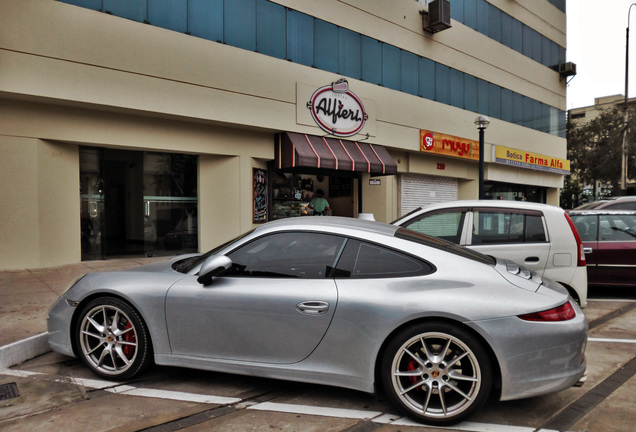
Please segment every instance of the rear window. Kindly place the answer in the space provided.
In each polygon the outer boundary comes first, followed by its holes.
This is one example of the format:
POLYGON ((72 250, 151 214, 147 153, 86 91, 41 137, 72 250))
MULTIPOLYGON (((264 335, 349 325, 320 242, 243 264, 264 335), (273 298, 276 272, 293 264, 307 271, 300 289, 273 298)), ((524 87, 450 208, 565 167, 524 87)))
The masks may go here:
POLYGON ((443 239, 428 235, 404 228, 400 228, 395 232, 395 237, 421 244, 451 253, 465 258, 484 263, 484 264, 493 265, 496 263, 496 259, 492 257, 456 244, 443 239))

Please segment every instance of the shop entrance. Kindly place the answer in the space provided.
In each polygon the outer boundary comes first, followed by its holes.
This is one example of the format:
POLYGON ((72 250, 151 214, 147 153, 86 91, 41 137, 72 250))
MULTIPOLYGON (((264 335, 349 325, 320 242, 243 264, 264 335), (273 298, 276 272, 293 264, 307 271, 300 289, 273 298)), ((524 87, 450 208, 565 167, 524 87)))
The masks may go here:
POLYGON ((83 147, 80 151, 81 239, 82 260, 104 259, 125 256, 171 255, 181 253, 198 251, 198 239, 197 156, 167 153, 159 153, 83 147))
POLYGON ((274 170, 272 178, 272 188, 271 192, 272 200, 272 220, 290 217, 314 215, 315 211, 310 206, 313 199, 322 194, 329 204, 328 215, 354 217, 356 204, 355 185, 359 182, 356 176, 344 176, 333 173, 329 175, 321 174, 313 174, 298 172, 293 173, 274 170))

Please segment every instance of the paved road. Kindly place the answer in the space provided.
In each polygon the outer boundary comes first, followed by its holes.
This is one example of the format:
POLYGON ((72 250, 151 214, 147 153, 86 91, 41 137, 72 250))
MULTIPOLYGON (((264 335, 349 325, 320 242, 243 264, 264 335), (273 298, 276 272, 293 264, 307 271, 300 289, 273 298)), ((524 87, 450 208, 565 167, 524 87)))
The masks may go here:
MULTIPOLYGON (((180 430, 191 431, 307 431, 386 432, 435 431, 440 429, 421 426, 397 415, 386 401, 363 393, 330 387, 174 368, 155 367, 135 381, 119 383, 98 380, 78 361, 51 352, 0 373, 0 431, 62 430, 67 431, 146 431, 163 432, 180 430)), ((588 381, 583 387, 570 389, 556 394, 517 401, 488 403, 484 409, 457 427, 465 431, 523 432, 552 431, 632 432, 636 412, 636 295, 621 291, 593 290, 586 314, 590 323, 590 338, 587 349, 588 381)))

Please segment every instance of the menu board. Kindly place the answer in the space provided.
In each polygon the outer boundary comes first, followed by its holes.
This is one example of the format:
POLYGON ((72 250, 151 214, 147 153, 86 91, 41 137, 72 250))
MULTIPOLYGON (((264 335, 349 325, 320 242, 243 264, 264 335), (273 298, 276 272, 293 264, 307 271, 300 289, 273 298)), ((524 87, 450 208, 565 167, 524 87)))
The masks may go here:
POLYGON ((253 171, 253 223, 262 223, 267 222, 267 171, 262 169, 254 168, 253 171))

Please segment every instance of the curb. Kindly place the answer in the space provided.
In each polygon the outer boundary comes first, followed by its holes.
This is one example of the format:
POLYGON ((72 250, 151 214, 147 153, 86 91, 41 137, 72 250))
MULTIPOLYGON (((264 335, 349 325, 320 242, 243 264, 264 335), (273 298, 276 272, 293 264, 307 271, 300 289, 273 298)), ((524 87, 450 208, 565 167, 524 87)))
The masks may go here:
POLYGON ((5 369, 24 362, 38 356, 51 351, 48 342, 48 333, 41 333, 41 334, 4 346, 0 347, 0 370, 5 369))

